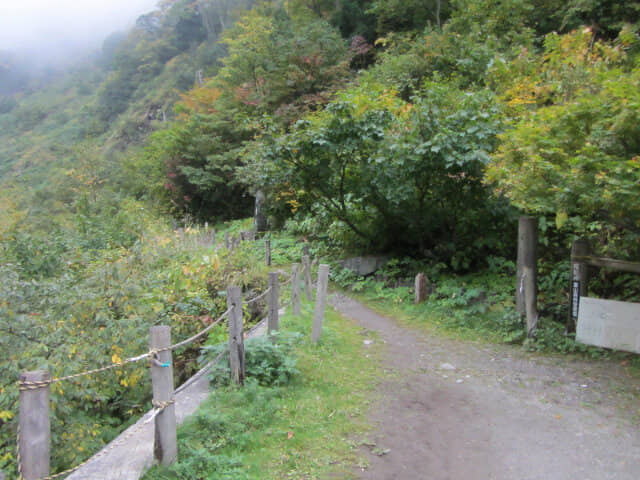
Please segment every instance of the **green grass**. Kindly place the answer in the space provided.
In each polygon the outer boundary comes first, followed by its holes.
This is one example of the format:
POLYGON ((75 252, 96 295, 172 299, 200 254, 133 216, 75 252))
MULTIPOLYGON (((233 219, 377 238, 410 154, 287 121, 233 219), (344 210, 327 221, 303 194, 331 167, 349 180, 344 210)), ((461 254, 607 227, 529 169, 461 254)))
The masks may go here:
POLYGON ((243 388, 228 387, 215 390, 195 415, 179 429, 179 461, 169 468, 153 467, 143 479, 272 479, 351 478, 353 466, 361 462, 356 447, 369 428, 366 416, 380 373, 380 364, 376 355, 363 355, 363 340, 359 328, 330 309, 326 312, 322 338, 316 346, 309 341, 312 304, 303 305, 303 315, 298 318, 288 315, 281 319, 281 331, 298 332, 304 334, 294 350, 299 374, 289 385, 278 387, 264 387, 249 379, 243 388))

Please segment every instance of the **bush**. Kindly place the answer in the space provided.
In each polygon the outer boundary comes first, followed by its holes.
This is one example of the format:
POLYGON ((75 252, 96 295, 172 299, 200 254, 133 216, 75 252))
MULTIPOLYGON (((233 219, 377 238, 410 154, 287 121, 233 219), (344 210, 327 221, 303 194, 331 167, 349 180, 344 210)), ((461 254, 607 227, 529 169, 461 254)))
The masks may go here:
MULTIPOLYGON (((302 335, 297 333, 276 334, 275 341, 267 336, 257 337, 249 339, 245 342, 245 363, 246 375, 247 379, 253 379, 263 386, 280 386, 288 384, 299 373, 296 367, 296 359, 292 356, 293 348, 302 335)), ((210 374, 212 382, 217 385, 228 385, 231 377, 228 364, 217 362, 213 367, 210 374)), ((202 364, 211 361, 227 348, 224 344, 205 346, 201 358, 202 364)))

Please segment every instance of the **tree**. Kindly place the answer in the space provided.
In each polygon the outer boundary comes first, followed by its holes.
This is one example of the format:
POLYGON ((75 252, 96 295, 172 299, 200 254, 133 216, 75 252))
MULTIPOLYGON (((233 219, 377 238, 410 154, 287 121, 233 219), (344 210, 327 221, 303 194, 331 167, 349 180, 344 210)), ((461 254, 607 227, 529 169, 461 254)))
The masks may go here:
POLYGON ((263 139, 263 146, 255 152, 250 168, 258 174, 254 181, 268 183, 272 198, 280 198, 299 209, 316 213, 316 219, 327 219, 321 228, 331 231, 341 224, 352 233, 348 247, 379 251, 424 254, 428 252, 460 269, 468 268, 474 253, 490 247, 499 248, 497 230, 504 220, 497 219, 506 211, 489 198, 489 190, 482 185, 482 170, 494 145, 498 126, 490 95, 486 93, 466 95, 445 87, 431 85, 411 104, 406 104, 380 86, 368 84, 349 92, 343 100, 330 105, 325 112, 299 122, 289 134, 263 139), (492 224, 480 240, 477 235, 477 223, 482 218, 483 225, 492 224))

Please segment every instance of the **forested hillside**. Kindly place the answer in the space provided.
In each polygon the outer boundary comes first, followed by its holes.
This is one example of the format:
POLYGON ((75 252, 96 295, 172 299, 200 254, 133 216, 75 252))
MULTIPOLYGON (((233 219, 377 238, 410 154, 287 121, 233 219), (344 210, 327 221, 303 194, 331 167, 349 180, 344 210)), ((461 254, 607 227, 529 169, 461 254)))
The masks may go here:
MULTIPOLYGON (((560 321, 568 292, 568 250, 575 237, 588 237, 598 252, 621 259, 640 260, 640 2, 607 0, 162 0, 158 9, 140 17, 131 31, 108 37, 100 53, 66 71, 31 77, 10 54, 0 53, 0 343, 4 357, 0 361, 0 470, 15 471, 16 377, 19 371, 47 368, 57 375, 138 352, 145 338, 120 350, 120 340, 163 318, 183 333, 194 331, 223 304, 208 293, 223 285, 223 258, 184 245, 170 224, 192 227, 251 216, 257 191, 265 193, 270 230, 284 229, 318 243, 337 257, 347 253, 382 253, 451 273, 468 273, 508 265, 515 255, 516 218, 523 213, 540 217, 543 316, 560 321)), ((120 372, 118 388, 73 386, 72 399, 54 411, 55 420, 67 431, 54 439, 56 451, 66 453, 54 465, 58 470, 77 462, 112 437, 125 417, 144 408, 142 371, 120 372)), ((601 273, 592 287, 612 297, 639 298, 639 278, 601 273)), ((180 367, 182 376, 193 370, 195 362, 180 367)))

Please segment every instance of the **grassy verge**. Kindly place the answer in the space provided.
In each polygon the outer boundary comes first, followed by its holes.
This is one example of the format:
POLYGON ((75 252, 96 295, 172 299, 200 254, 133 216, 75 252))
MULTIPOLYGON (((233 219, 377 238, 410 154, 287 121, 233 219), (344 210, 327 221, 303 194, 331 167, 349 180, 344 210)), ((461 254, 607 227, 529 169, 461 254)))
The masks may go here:
POLYGON ((143 479, 210 479, 217 478, 252 479, 350 478, 353 466, 358 463, 357 440, 369 429, 365 416, 379 373, 379 363, 375 356, 363 356, 363 341, 358 328, 330 309, 326 313, 322 339, 317 346, 308 341, 313 305, 305 303, 302 316, 298 318, 288 315, 281 320, 282 331, 301 333, 293 353, 299 372, 290 384, 283 386, 263 386, 250 378, 243 388, 226 387, 216 389, 195 415, 180 428, 178 433, 180 460, 169 468, 153 467, 143 479))

